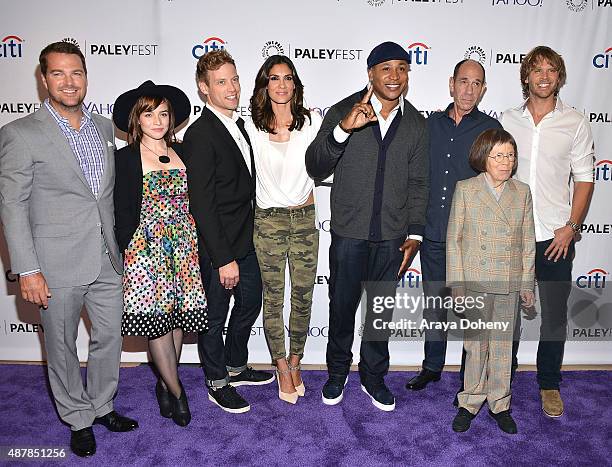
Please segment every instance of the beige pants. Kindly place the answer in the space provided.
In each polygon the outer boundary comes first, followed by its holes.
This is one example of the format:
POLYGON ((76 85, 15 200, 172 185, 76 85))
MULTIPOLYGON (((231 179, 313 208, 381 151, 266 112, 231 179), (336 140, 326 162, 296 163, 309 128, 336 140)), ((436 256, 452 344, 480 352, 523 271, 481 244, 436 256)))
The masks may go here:
POLYGON ((509 294, 486 294, 469 291, 468 295, 483 298, 484 308, 471 312, 466 312, 466 318, 472 320, 480 318, 483 322, 500 323, 507 323, 506 330, 499 329, 483 330, 464 330, 464 346, 466 353, 464 381, 464 390, 458 394, 459 407, 463 407, 473 414, 477 413, 482 405, 486 400, 492 413, 498 413, 509 409, 511 396, 511 370, 513 334, 515 320, 518 309, 519 292, 513 292, 509 294))

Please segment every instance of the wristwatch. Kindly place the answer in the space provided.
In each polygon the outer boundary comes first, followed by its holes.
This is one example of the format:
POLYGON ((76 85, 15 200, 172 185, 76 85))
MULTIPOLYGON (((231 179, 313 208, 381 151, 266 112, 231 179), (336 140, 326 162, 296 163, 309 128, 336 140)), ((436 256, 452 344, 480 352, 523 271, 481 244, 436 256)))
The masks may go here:
POLYGON ((568 226, 570 226, 575 233, 579 233, 580 229, 580 225, 570 220, 568 220, 565 225, 568 226))

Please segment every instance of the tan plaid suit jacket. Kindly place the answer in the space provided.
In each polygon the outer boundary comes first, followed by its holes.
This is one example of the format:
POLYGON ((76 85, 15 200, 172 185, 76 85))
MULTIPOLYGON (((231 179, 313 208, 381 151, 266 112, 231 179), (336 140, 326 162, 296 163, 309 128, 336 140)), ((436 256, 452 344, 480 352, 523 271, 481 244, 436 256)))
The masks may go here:
POLYGON ((447 283, 449 287, 464 286, 468 289, 479 292, 502 294, 524 290, 534 290, 535 250, 535 235, 531 192, 528 185, 513 179, 509 179, 498 202, 487 185, 484 172, 477 176, 457 183, 452 204, 448 227, 446 251, 447 265, 447 283))

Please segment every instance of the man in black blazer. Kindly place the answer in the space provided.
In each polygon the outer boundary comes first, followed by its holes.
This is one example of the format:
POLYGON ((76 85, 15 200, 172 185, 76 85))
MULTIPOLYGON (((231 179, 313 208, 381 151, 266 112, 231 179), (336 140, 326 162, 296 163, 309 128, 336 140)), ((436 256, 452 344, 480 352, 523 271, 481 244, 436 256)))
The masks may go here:
POLYGON ((266 372, 254 370, 247 366, 248 354, 248 342, 252 327, 261 309, 262 292, 261 277, 252 239, 253 235, 255 189, 255 168, 249 139, 244 129, 244 121, 235 113, 240 97, 240 84, 233 59, 226 50, 218 50, 207 53, 199 59, 196 72, 199 90, 206 96, 207 104, 198 120, 188 128, 184 138, 184 160, 187 170, 190 204, 199 234, 200 265, 208 303, 209 331, 198 336, 198 346, 211 401, 229 413, 244 413, 251 407, 235 390, 233 386, 266 384, 274 380, 274 376, 266 372), (223 335, 232 293, 234 297, 234 304, 228 324, 224 344, 223 335))

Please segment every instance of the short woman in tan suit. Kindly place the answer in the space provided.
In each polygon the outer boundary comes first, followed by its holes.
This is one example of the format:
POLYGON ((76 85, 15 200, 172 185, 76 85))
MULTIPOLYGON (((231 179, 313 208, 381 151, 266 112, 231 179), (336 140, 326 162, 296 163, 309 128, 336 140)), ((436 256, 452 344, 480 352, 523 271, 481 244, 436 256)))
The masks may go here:
POLYGON ((517 427, 510 414, 510 379, 513 330, 520 297, 523 306, 532 307, 534 302, 534 281, 535 237, 531 194, 528 185, 510 178, 516 167, 517 146, 513 137, 503 129, 489 129, 480 134, 472 146, 469 157, 470 166, 481 173, 477 176, 457 183, 453 199, 447 234, 447 285, 452 288, 453 296, 457 301, 472 297, 476 306, 466 312, 465 318, 476 324, 489 323, 498 327, 491 329, 464 329, 464 346, 466 353, 464 390, 458 394, 459 410, 453 422, 453 431, 460 432, 468 430, 471 422, 485 401, 489 403, 489 412, 503 431, 512 434, 517 432, 517 427))

